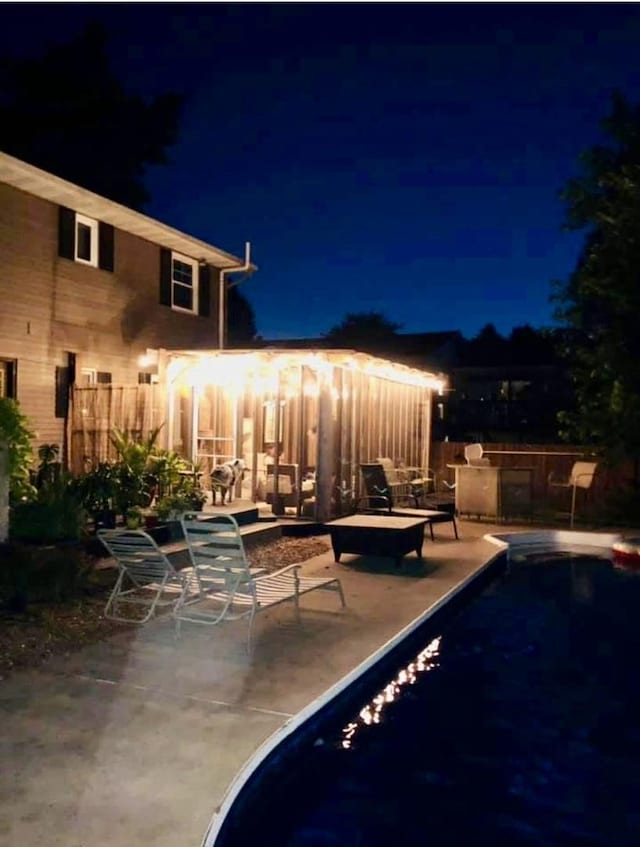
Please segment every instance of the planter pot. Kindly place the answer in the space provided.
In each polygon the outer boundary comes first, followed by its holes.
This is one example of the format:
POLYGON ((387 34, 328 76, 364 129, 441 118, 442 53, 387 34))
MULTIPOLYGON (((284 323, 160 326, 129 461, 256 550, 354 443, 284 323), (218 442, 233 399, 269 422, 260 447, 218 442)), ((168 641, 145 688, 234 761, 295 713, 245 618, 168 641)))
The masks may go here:
POLYGON ((94 523, 96 531, 99 529, 114 529, 116 526, 116 512, 113 510, 104 510, 94 514, 94 523))

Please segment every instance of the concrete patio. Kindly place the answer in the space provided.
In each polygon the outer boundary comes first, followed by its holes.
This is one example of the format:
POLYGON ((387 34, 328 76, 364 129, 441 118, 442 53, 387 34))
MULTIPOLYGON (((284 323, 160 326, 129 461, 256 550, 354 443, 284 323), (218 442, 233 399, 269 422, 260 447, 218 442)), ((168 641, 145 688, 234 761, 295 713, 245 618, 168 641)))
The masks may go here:
POLYGON ((294 622, 293 607, 285 604, 257 618, 255 655, 250 663, 245 652, 243 622, 216 628, 185 626, 182 640, 175 642, 171 618, 163 618, 51 662, 36 671, 17 673, 0 685, 0 706, 3 712, 0 842, 11 846, 45 844, 49 847, 186 847, 200 845, 210 820, 235 775, 265 739, 496 554, 498 549, 482 537, 487 533, 506 529, 462 520, 460 541, 453 540, 448 526, 436 529, 437 542, 425 541, 423 565, 411 553, 398 571, 391 560, 347 555, 336 565, 330 552, 305 562, 304 574, 336 575, 342 580, 348 607, 341 611, 336 598, 317 591, 303 599, 300 626, 294 622))

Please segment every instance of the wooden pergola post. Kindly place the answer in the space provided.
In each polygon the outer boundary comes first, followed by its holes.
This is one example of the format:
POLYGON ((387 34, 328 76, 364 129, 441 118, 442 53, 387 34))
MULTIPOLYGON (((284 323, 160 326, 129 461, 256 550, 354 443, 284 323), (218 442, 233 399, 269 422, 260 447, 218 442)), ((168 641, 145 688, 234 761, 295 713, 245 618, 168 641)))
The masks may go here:
POLYGON ((331 500, 332 496, 334 465, 334 433, 332 385, 331 380, 322 374, 318 374, 320 385, 318 415, 318 456, 316 490, 316 520, 322 522, 330 520, 332 515, 331 500))

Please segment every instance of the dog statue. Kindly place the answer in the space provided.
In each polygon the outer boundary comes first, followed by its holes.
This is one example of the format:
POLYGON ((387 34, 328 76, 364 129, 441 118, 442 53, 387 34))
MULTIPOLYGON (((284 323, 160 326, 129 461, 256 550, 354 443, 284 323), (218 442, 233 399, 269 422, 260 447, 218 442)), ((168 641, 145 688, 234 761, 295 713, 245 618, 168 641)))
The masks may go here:
POLYGON ((237 458, 218 465, 216 465, 211 472, 212 504, 216 505, 216 495, 218 491, 221 493, 221 504, 224 505, 225 501, 225 495, 227 495, 228 504, 232 502, 235 486, 238 481, 243 479, 246 468, 245 462, 241 459, 237 458))

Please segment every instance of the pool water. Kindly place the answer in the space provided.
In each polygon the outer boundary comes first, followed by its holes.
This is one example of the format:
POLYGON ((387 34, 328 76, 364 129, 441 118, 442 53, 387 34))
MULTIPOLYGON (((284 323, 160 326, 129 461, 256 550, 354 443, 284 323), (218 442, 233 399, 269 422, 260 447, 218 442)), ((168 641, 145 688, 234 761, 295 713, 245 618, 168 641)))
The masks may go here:
POLYGON ((290 795, 281 792, 272 820, 260 825, 261 843, 297 847, 337 845, 447 845, 625 847, 640 843, 640 576, 616 571, 607 560, 568 558, 516 564, 431 635, 412 661, 404 664, 368 703, 359 704, 352 716, 323 741, 331 767, 302 769, 304 776, 290 795))

